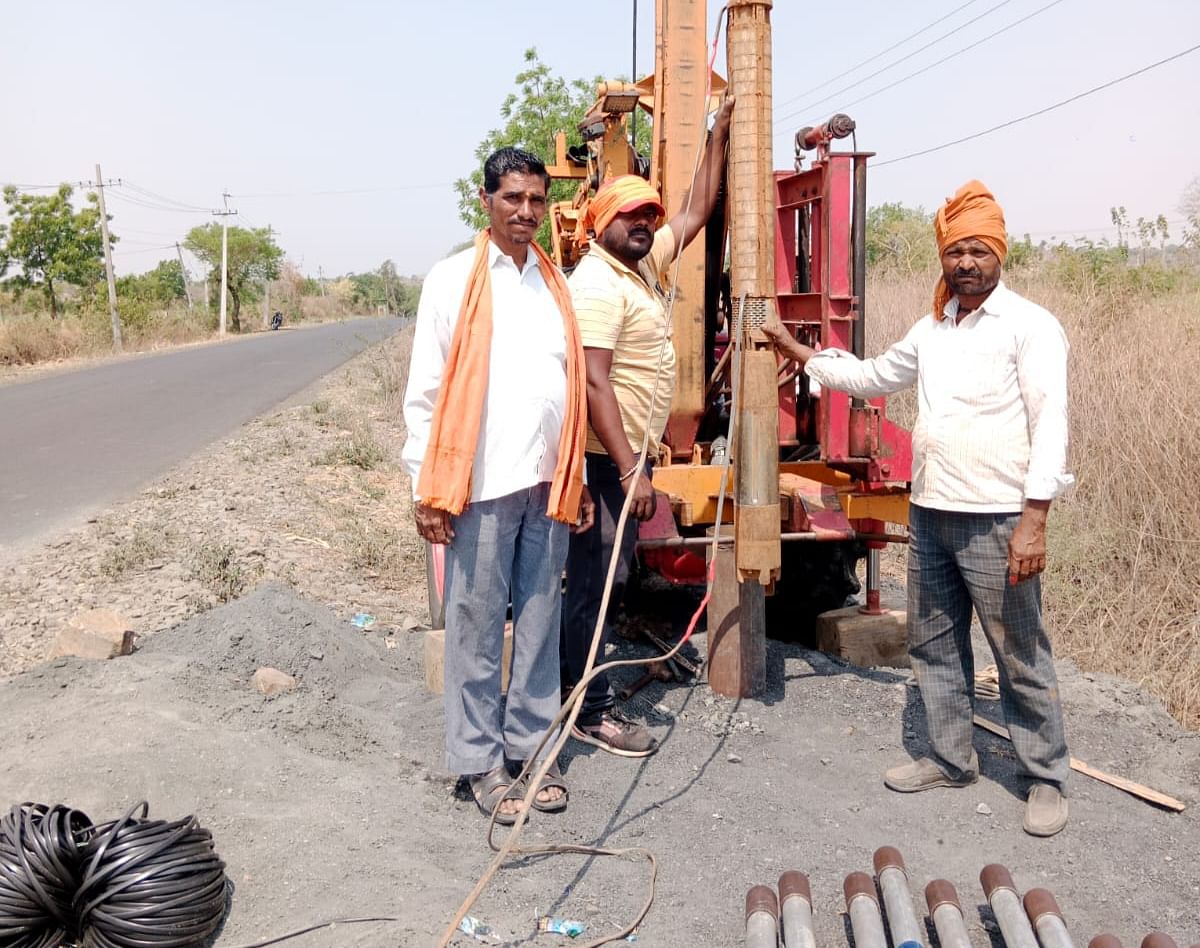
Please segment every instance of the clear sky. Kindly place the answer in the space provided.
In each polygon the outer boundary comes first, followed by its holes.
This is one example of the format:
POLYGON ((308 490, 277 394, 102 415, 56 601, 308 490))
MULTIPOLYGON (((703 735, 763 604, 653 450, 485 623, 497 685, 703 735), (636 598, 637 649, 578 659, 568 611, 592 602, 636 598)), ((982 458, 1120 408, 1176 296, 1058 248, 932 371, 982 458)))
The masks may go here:
MULTIPOLYGON (((474 146, 499 120, 499 109, 529 45, 566 78, 630 73, 633 0, 522 4, 516 0, 211 0, 203 6, 174 0, 0 0, 0 79, 7 94, 0 125, 0 182, 43 184, 92 178, 94 168, 184 205, 215 208, 228 188, 242 224, 273 227, 289 258, 313 275, 370 269, 390 257, 402 272, 421 273, 469 234, 457 216, 452 180, 472 170, 474 146)), ((980 131, 1062 100, 1200 43, 1200 0, 842 0, 774 0, 776 167, 789 167, 791 133, 844 107, 858 122, 858 145, 878 152, 880 162, 980 131), (880 57, 876 55, 944 16, 942 22, 880 57), (858 104, 849 103, 899 79, 897 86, 858 104), (989 40, 984 37, 1032 14, 1032 18, 989 40), (936 62, 982 39, 981 44, 942 64, 936 62), (829 82, 868 58, 869 64, 829 82)), ((869 177, 870 200, 934 207, 968 177, 984 179, 1005 206, 1010 231, 1040 237, 1112 234, 1108 207, 1123 203, 1132 218, 1162 214, 1177 221, 1179 194, 1200 171, 1200 51, 1048 114, 946 150, 879 168, 869 177)), ((174 253, 172 244, 209 213, 144 207, 165 203, 125 187, 110 190, 118 273, 142 271, 174 253)), ((652 69, 654 1, 639 0, 638 61, 642 73, 652 69)), ((720 3, 709 2, 710 37, 720 3)))

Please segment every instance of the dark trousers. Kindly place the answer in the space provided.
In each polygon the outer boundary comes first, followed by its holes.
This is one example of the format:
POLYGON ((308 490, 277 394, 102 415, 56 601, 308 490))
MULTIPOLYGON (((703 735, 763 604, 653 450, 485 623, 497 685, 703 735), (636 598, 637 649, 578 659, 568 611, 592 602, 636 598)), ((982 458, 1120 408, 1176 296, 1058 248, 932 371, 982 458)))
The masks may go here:
MULTIPOLYGON (((596 506, 596 523, 588 532, 570 535, 566 572, 565 599, 560 647, 562 688, 565 697, 582 677, 598 617, 616 536, 616 527, 625 498, 618 469, 607 455, 588 453, 586 459, 588 486, 596 506)), ((639 523, 629 517, 622 539, 617 570, 595 665, 604 663, 605 647, 611 633, 611 626, 623 597, 633 559, 639 523)), ((614 705, 615 699, 607 673, 600 673, 589 684, 578 721, 591 724, 614 705)))

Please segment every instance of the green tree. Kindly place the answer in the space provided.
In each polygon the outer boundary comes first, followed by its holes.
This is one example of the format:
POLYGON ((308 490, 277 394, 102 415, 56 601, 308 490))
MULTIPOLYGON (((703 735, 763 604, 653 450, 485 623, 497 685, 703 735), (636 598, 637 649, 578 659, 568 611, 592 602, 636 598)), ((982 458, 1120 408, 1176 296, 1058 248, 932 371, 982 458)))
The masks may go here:
POLYGON ((898 203, 886 203, 869 208, 867 223, 867 261, 869 266, 909 273, 924 272, 937 266, 938 257, 933 228, 933 216, 920 207, 910 208, 898 203))
MULTIPOLYGON (((270 228, 253 228, 230 227, 228 231, 227 270, 227 289, 233 305, 230 315, 230 325, 234 332, 241 332, 240 313, 242 301, 253 297, 256 286, 264 281, 278 278, 284 252, 275 242, 270 228)), ((222 252, 222 227, 216 222, 194 228, 188 233, 184 246, 206 264, 219 281, 222 252)))
MULTIPOLYGON (((549 67, 539 59, 536 48, 528 48, 524 54, 525 67, 516 75, 517 91, 508 94, 501 107, 502 127, 490 130, 475 150, 476 168, 470 175, 455 181, 460 218, 475 231, 487 226, 488 221, 477 195, 483 183, 482 166, 487 157, 498 148, 512 146, 532 152, 550 165, 555 159, 555 134, 560 131, 566 132, 569 145, 582 142, 577 126, 594 100, 596 82, 579 79, 569 80, 553 75, 549 67)), ((577 187, 577 181, 552 182, 550 193, 551 202, 570 199, 577 187)), ((548 247, 548 222, 539 230, 539 241, 548 247)))
POLYGON ((12 263, 19 266, 21 272, 7 281, 18 294, 28 289, 38 288, 43 293, 52 318, 57 318, 60 310, 55 286, 66 283, 87 287, 101 278, 103 267, 103 245, 100 227, 100 217, 95 194, 88 194, 88 205, 76 212, 71 203, 72 187, 63 183, 53 194, 38 196, 21 192, 14 186, 4 188, 4 198, 9 219, 8 233, 0 259, 0 274, 12 263))
POLYGON ((118 296, 154 303, 165 304, 185 297, 184 277, 181 265, 178 260, 163 260, 152 270, 140 275, 128 275, 117 279, 117 288, 118 296))
POLYGON ((414 315, 420 293, 419 281, 399 275, 393 261, 387 260, 375 271, 347 276, 351 285, 351 301, 357 305, 373 306, 385 305, 388 312, 403 315, 414 315))
POLYGON ((1200 249, 1200 176, 1196 176, 1189 184, 1180 199, 1179 209, 1185 218, 1185 227, 1183 237, 1184 243, 1194 249, 1200 249))

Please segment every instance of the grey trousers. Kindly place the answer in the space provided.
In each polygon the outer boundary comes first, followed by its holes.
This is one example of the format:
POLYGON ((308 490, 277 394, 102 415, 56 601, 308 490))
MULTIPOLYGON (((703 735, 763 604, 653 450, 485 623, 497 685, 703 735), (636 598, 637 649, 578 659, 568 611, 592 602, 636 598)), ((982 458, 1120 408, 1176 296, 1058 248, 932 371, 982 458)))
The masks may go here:
POLYGON ((908 642, 911 660, 926 711, 934 760, 952 777, 959 778, 971 769, 975 672, 970 630, 972 607, 977 614, 997 662, 1002 708, 1018 761, 1031 779, 1065 788, 1070 769, 1057 679, 1049 640, 1041 617, 1040 577, 1008 585, 1007 547, 1020 515, 1015 513, 986 514, 941 511, 910 505, 910 539, 908 569, 908 642))
POLYGON ((567 554, 567 527, 547 517, 548 483, 500 498, 471 504, 451 522, 456 536, 447 548, 445 577, 446 635, 444 670, 444 698, 447 769, 458 774, 484 773, 508 759, 527 760, 559 710, 559 640, 562 574, 567 554), (513 615, 513 652, 507 702, 501 705, 501 666, 504 628, 510 595, 513 615))

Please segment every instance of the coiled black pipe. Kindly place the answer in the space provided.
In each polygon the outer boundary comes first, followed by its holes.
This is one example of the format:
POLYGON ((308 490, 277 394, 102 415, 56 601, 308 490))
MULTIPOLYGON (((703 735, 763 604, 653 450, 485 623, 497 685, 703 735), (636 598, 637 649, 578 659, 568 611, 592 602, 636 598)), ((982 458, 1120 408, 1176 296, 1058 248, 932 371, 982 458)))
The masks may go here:
POLYGON ((145 800, 130 808, 120 819, 97 826, 83 812, 63 806, 24 803, 13 807, 0 823, 0 948, 54 948, 74 941, 84 948, 189 948, 203 943, 219 928, 226 911, 228 883, 210 833, 192 815, 176 821, 150 820, 145 800))

